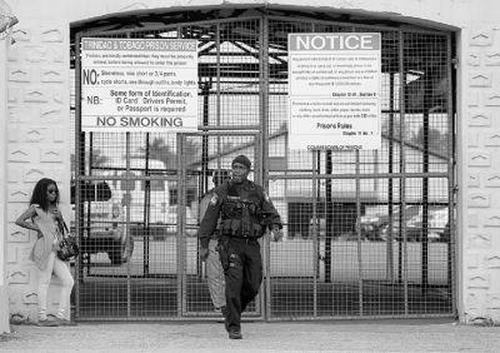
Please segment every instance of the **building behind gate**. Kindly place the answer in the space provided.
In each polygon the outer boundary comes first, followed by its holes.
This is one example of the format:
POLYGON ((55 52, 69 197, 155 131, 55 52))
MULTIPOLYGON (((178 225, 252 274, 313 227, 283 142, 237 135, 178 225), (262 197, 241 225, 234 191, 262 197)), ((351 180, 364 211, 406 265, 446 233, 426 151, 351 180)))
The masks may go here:
POLYGON ((211 177, 219 169, 230 169, 232 158, 243 153, 253 159, 252 178, 266 187, 284 221, 285 240, 277 244, 262 238, 265 277, 260 294, 246 315, 257 320, 459 316, 464 323, 486 317, 498 321, 500 244, 495 238, 499 214, 496 116, 499 112, 500 45, 498 20, 492 16, 499 7, 494 1, 479 9, 472 1, 318 1, 306 7, 296 1, 217 2, 213 1, 177 3, 105 1, 89 5, 84 1, 40 1, 35 4, 6 1, 20 22, 0 36, 0 110, 6 126, 0 162, 7 176, 0 178, 6 195, 1 208, 4 223, 0 237, 4 252, 0 254, 0 300, 9 303, 10 316, 36 317, 36 269, 27 259, 36 235, 15 226, 15 218, 25 209, 35 182, 45 175, 59 182, 66 216, 79 236, 83 255, 71 266, 77 279, 73 299, 73 313, 78 320, 154 320, 209 319, 215 317, 208 293, 204 264, 198 260, 198 201, 212 186, 211 177), (289 88, 288 33, 349 33, 378 33, 381 37, 380 111, 380 148, 376 150, 298 151, 289 147, 288 100, 289 88), (197 130, 182 133, 90 131, 81 126, 85 86, 92 78, 83 74, 82 43, 90 38, 132 40, 171 39, 197 41, 197 130))

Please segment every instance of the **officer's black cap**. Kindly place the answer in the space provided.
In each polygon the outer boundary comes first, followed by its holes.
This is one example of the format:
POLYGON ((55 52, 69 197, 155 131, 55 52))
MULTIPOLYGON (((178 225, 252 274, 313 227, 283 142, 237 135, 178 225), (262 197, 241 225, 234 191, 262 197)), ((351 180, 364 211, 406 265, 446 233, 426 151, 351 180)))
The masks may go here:
POLYGON ((232 164, 233 166, 235 163, 239 163, 245 166, 249 169, 251 169, 251 162, 248 157, 247 157, 244 155, 239 155, 233 159, 232 164))

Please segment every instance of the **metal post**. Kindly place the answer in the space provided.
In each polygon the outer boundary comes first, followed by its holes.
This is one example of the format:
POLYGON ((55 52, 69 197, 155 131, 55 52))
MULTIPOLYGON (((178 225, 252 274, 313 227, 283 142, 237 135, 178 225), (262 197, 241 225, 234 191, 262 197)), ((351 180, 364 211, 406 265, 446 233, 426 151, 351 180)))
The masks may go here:
MULTIPOLYGON (((206 193, 208 189, 208 157, 209 139, 208 135, 203 134, 202 139, 202 153, 201 168, 202 182, 201 180, 202 188, 202 196, 206 193)), ((209 95, 210 87, 209 83, 205 82, 202 85, 201 93, 203 97, 203 126, 209 126, 209 95)), ((202 277, 204 272, 203 269, 203 263, 200 259, 199 253, 201 244, 198 238, 197 243, 197 251, 196 262, 197 276, 202 277)))
MULTIPOLYGON (((333 215, 334 209, 332 201, 332 178, 325 179, 325 190, 326 212, 326 217, 325 221, 326 225, 325 244, 325 283, 331 283, 332 259, 332 250, 333 228, 334 227, 333 220, 333 215)), ((332 151, 328 150, 326 153, 326 168, 325 172, 328 176, 332 174, 332 151)))
MULTIPOLYGON (((390 282, 394 281, 394 260, 393 237, 393 178, 389 177, 388 180, 388 226, 386 242, 386 274, 387 278, 390 282)), ((389 111, 390 109, 389 118, 388 165, 388 173, 393 174, 394 148, 394 73, 392 72, 390 73, 389 92, 389 111)))
MULTIPOLYGON (((126 151, 125 155, 126 159, 126 201, 127 199, 126 208, 126 234, 130 235, 130 209, 131 205, 130 203, 131 197, 130 192, 131 186, 131 182, 135 183, 135 179, 131 179, 130 170, 130 132, 126 132, 126 151)), ((130 272, 131 272, 130 265, 130 260, 127 263, 127 317, 131 317, 131 285, 130 280, 131 279, 130 272)))
POLYGON ((399 34, 400 39, 399 52, 400 92, 399 91, 400 102, 400 172, 402 176, 400 180, 400 203, 401 207, 400 212, 400 230, 403 237, 403 246, 402 253, 400 250, 400 255, 402 255, 402 271, 404 291, 404 309, 405 315, 408 315, 409 308, 408 301, 408 267, 407 244, 406 224, 405 220, 406 206, 406 182, 405 143, 405 112, 406 76, 404 64, 404 34, 401 30, 399 34))
MULTIPOLYGON (((202 181, 202 189, 204 193, 207 191, 208 187, 208 136, 203 134, 202 139, 202 155, 201 170, 203 178, 202 181)), ((202 118, 204 127, 209 125, 209 99, 210 83, 204 82, 201 88, 201 94, 203 98, 203 114, 202 118)))
MULTIPOLYGON (((318 218, 318 222, 320 222, 320 217, 317 216, 317 206, 320 201, 321 197, 321 188, 320 179, 318 179, 318 174, 321 174, 321 151, 318 150, 316 153, 316 164, 314 173, 315 173, 314 177, 316 180, 315 188, 316 192, 313 195, 313 207, 316 208, 316 217, 318 218)), ((321 238, 319 235, 318 239, 319 239, 316 245, 317 249, 317 253, 318 255, 316 259, 316 263, 318 268, 317 276, 316 276, 319 281, 320 277, 321 267, 320 269, 321 261, 320 247, 321 243, 321 238)), ((321 230, 319 227, 317 231, 320 236, 321 230)))
MULTIPOLYGON (((221 125, 221 66, 221 54, 220 49, 221 45, 220 40, 220 23, 217 23, 216 28, 216 36, 215 40, 216 48, 216 124, 219 128, 221 125)), ((220 136, 217 136, 217 152, 220 153, 221 147, 221 140, 220 136)), ((220 159, 218 162, 218 167, 220 170, 220 159)))
MULTIPOLYGON (((149 273, 150 247, 150 238, 151 234, 150 229, 150 180, 145 180, 144 195, 143 222, 144 222, 143 229, 143 235, 142 235, 144 247, 143 248, 143 273, 144 277, 148 277, 149 273)), ((149 139, 150 135, 148 132, 146 135, 145 166, 145 175, 148 176, 149 174, 149 139)))
POLYGON ((180 318, 187 307, 186 298, 187 285, 185 280, 186 272, 186 244, 184 236, 185 220, 184 192, 185 190, 185 167, 183 155, 186 136, 179 133, 176 135, 177 169, 177 230, 176 236, 177 244, 177 314, 180 318))
POLYGON ((457 308, 457 284, 455 276, 455 261, 456 247, 455 208, 455 193, 457 189, 455 187, 455 161, 454 116, 455 118, 454 110, 455 106, 454 101, 453 81, 452 54, 452 36, 448 34, 447 39, 447 67, 447 90, 448 94, 447 99, 447 108, 448 112, 447 127, 447 142, 448 176, 448 227, 444 229, 447 234, 447 241, 448 247, 447 251, 448 265, 448 283, 451 293, 451 298, 452 312, 456 314, 457 308))
MULTIPOLYGON (((269 48, 268 42, 269 30, 269 26, 267 14, 265 14, 260 18, 259 25, 259 58, 259 101, 260 123, 261 129, 259 139, 259 143, 255 145, 260 149, 260 153, 256 153, 260 160, 260 174, 255 176, 256 181, 262 185, 267 190, 269 189, 268 170, 268 149, 269 121, 268 123, 269 115, 269 48)), ((268 320, 271 314, 271 293, 270 244, 268 240, 264 244, 264 252, 266 259, 265 263, 266 283, 265 297, 261 298, 261 305, 265 299, 265 304, 260 307, 265 309, 263 313, 265 320, 268 320)))
MULTIPOLYGON (((131 136, 130 132, 126 132, 126 145, 125 147, 126 151, 125 155, 126 163, 126 192, 126 234, 131 237, 131 229, 130 225, 131 217, 131 209, 130 211, 131 203, 131 173, 130 169, 131 167, 130 162, 131 136)), ((131 317, 131 268, 130 261, 127 261, 127 317, 131 317)), ((130 33, 127 33, 127 38, 130 38, 130 33)), ((135 186, 135 179, 133 179, 134 184, 135 186)))
MULTIPOLYGON (((92 224, 91 213, 91 200, 87 200, 87 213, 84 225, 87 235, 87 239, 91 239, 91 228, 92 224)), ((92 174, 92 170, 93 150, 93 131, 88 133, 89 140, 88 163, 88 175, 91 176, 92 174)), ((83 181, 83 189, 84 195, 82 205, 82 209, 84 208, 83 205, 85 205, 85 201, 87 198, 87 186, 92 186, 92 182, 87 183, 86 181, 83 181)), ((91 258, 89 253, 87 260, 87 275, 89 275, 91 271, 91 258)), ((81 162, 82 166, 82 172, 85 176, 86 165, 85 167, 85 158, 82 158, 81 162)), ((83 156, 85 156, 85 145, 83 145, 83 156)), ((83 142, 86 138, 84 134, 83 142)))
POLYGON ((319 246, 318 227, 317 220, 318 222, 317 211, 317 190, 318 188, 317 181, 318 183, 317 176, 318 152, 312 150, 312 162, 313 166, 312 171, 312 224, 313 250, 313 254, 312 258, 313 262, 313 317, 317 318, 318 314, 317 310, 318 302, 318 290, 319 264, 319 246))
MULTIPOLYGON (((81 57, 80 46, 82 35, 81 33, 77 33, 75 41, 75 193, 74 197, 75 205, 75 229, 77 236, 78 242, 81 248, 82 242, 82 228, 83 205, 81 199, 80 200, 81 186, 82 162, 82 156, 84 149, 85 138, 81 130, 81 57)), ((77 319, 80 315, 80 284, 83 279, 83 272, 82 270, 83 260, 82 256, 78 256, 76 263, 76 273, 78 277, 75 283, 75 294, 76 302, 75 316, 77 319)))
POLYGON ((358 289, 359 311, 359 315, 363 317, 363 279, 362 256, 361 231, 360 223, 361 215, 360 180, 359 176, 360 170, 360 165, 359 150, 355 150, 356 158, 355 166, 356 170, 356 174, 357 176, 355 180, 356 194, 356 221, 357 245, 358 274, 358 289))
POLYGON ((260 155, 262 168, 262 184, 267 191, 268 187, 268 172, 269 168, 268 163, 268 154, 269 118, 269 57, 268 34, 269 28, 267 16, 262 16, 260 23, 260 42, 259 56, 260 54, 259 69, 260 75, 259 79, 260 83, 259 88, 259 99, 260 121, 261 130, 260 147, 261 151, 260 155))
MULTIPOLYGON (((421 274, 421 289, 422 295, 426 295, 428 284, 428 252, 429 248, 428 239, 428 223, 429 209, 428 205, 429 199, 428 195, 429 191, 429 178, 424 175, 422 182, 422 231, 421 274)), ((429 115, 432 102, 432 75, 433 71, 431 67, 426 67, 424 77, 423 114, 423 161, 422 170, 424 174, 429 172, 429 115)))

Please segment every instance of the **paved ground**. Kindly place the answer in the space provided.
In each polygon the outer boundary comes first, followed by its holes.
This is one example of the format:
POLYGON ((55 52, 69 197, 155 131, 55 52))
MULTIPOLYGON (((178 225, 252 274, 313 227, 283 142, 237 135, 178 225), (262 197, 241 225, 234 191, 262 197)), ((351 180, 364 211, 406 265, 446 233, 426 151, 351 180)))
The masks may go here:
POLYGON ((12 353, 25 352, 107 352, 111 353, 142 352, 270 352, 425 352, 500 352, 500 327, 488 327, 466 326, 442 320, 379 320, 375 321, 342 321, 328 322, 244 323, 244 340, 238 341, 228 340, 221 323, 96 323, 80 323, 75 327, 42 328, 28 325, 12 326, 14 332, 0 337, 0 352, 12 353))

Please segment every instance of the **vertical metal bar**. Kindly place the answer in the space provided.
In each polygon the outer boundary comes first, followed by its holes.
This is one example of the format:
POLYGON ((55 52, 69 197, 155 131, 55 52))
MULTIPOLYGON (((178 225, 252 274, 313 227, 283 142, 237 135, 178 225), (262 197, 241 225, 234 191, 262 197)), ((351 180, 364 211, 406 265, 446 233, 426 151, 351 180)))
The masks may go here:
POLYGON ((361 230, 360 224, 361 214, 360 180, 359 176, 360 170, 360 154, 358 149, 355 152, 356 157, 355 166, 356 177, 355 181, 356 205, 356 222, 357 244, 358 275, 358 289, 359 311, 359 315, 363 317, 363 278, 362 255, 361 230))
MULTIPOLYGON (((216 39, 215 37, 216 45, 216 120, 217 126, 221 126, 221 64, 221 55, 220 48, 221 50, 220 35, 220 23, 217 23, 216 28, 216 39)), ((221 137, 217 135, 217 153, 219 154, 221 150, 221 137)), ((221 165, 219 159, 218 164, 218 169, 220 169, 221 165)))
MULTIPOLYGON (((428 282, 428 254, 429 248, 428 239, 429 195, 429 181, 428 177, 424 176, 422 182, 422 229, 421 274, 421 291, 423 296, 427 292, 428 282)), ((429 66, 426 66, 424 76, 423 112, 423 160, 422 171, 425 176, 429 171, 429 120, 430 110, 432 103, 432 80, 433 68, 429 66)))
MULTIPOLYGON (((269 110, 269 41, 268 43, 269 26, 267 13, 260 17, 259 24, 259 102, 260 122, 261 130, 258 144, 260 151, 257 155, 259 156, 261 169, 259 175, 255 177, 267 191, 269 187, 268 172, 269 168, 268 163, 269 110)), ((267 268, 266 273, 270 274, 266 277, 266 296, 261 301, 267 298, 265 305, 260 308, 264 308, 264 312, 259 313, 264 316, 265 320, 268 320, 271 313, 271 299, 270 252, 270 243, 266 240, 264 249, 268 256, 265 265, 267 268)))
MULTIPOLYGON (((131 180, 131 165, 130 161, 131 157, 130 150, 131 146, 130 145, 131 133, 126 131, 126 146, 125 144, 126 150, 125 156, 126 162, 126 198, 127 202, 126 215, 126 234, 131 236, 131 229, 130 225, 131 219, 131 180)), ((127 261, 127 281, 126 279, 127 287, 127 317, 131 317, 131 267, 130 262, 132 261, 127 261)), ((131 34, 127 32, 127 38, 130 38, 131 34)), ((135 178, 133 181, 135 187, 135 178)))
MULTIPOLYGON (((388 178, 388 226, 386 242, 386 275, 388 280, 392 282, 394 279, 394 260, 393 237, 393 178, 388 178)), ((389 119, 388 164, 388 173, 393 174, 394 150, 394 93, 395 95, 394 86, 394 73, 390 72, 389 93, 389 119)))
MULTIPOLYGON (((334 234, 332 233, 334 232, 333 227, 334 227, 333 220, 333 212, 335 212, 332 202, 332 178, 325 179, 325 199, 326 203, 325 236, 325 257, 324 263, 325 279, 325 283, 331 283, 332 261, 332 242, 334 234)), ((332 174, 333 165, 332 160, 332 151, 328 150, 326 153, 326 161, 325 174, 332 174)))
POLYGON ((400 180, 400 202, 401 206, 400 215, 400 230, 403 237, 403 260, 402 262, 403 268, 404 304, 404 309, 405 315, 408 315, 409 310, 408 295, 408 265, 407 240, 405 216, 406 210, 406 178, 405 143, 405 95, 406 77, 404 63, 404 34, 401 30, 399 33, 400 38, 399 53, 400 91, 400 164, 401 168, 400 172, 402 176, 400 180))
MULTIPOLYGON (((126 183, 127 187, 126 190, 127 198, 128 202, 126 210, 126 234, 130 236, 130 217, 131 219, 130 213, 131 201, 130 203, 131 198, 130 191, 131 182, 130 167, 130 132, 126 132, 126 151, 125 155, 126 159, 126 183)), ((131 272, 130 261, 127 261, 127 317, 129 318, 131 315, 131 282, 130 284, 131 279, 130 272, 131 272)), ((133 181, 135 184, 135 179, 133 181)))
POLYGON ((313 225, 312 229, 313 243, 313 258, 312 256, 313 264, 313 317, 317 318, 318 314, 318 290, 319 260, 319 242, 317 220, 318 220, 317 213, 317 172, 318 154, 316 151, 312 151, 312 185, 312 217, 313 225))
MULTIPOLYGON (((184 158, 181 157, 185 154, 185 145, 186 135, 177 133, 176 136, 176 141, 177 191, 177 225, 176 240, 177 262, 177 317, 182 317, 187 311, 187 264, 186 266, 187 251, 186 240, 184 236, 184 213, 181 206, 185 189, 185 169, 184 158)), ((177 26, 177 38, 181 37, 182 26, 177 26)))
POLYGON ((260 122, 261 129, 260 148, 260 157, 262 161, 262 184, 267 191, 268 187, 268 172, 269 168, 268 163, 268 148, 269 126, 269 53, 268 32, 269 30, 268 17, 265 15, 261 17, 260 23, 259 54, 260 58, 259 63, 259 100, 260 122))
MULTIPOLYGON (((142 235, 144 245, 143 250, 143 274, 145 277, 149 277, 150 243, 150 200, 150 180, 141 180, 141 182, 144 182, 144 195, 143 218, 144 225, 143 228, 143 237, 142 235)), ((145 165, 145 175, 148 176, 149 174, 149 140, 150 134, 146 133, 145 165)))
POLYGON ((452 44, 452 34, 447 35, 447 89, 448 94, 447 99, 448 118, 447 121, 447 138, 448 182, 448 227, 444 231, 448 233, 447 238, 448 249, 447 253, 448 271, 448 281, 451 292, 451 297, 452 313, 457 313, 457 282, 455 277, 456 251, 457 250, 455 220, 455 168, 455 141, 454 116, 455 118, 454 103, 452 57, 453 53, 452 44))
MULTIPOLYGON (((207 135, 202 135, 202 157, 201 166, 204 183, 203 186, 203 192, 205 193, 208 188, 207 178, 208 174, 208 144, 209 140, 207 135)), ((205 126, 209 125, 209 100, 210 84, 206 82, 203 82, 201 92, 203 98, 203 102, 202 123, 205 126)))
MULTIPOLYGON (((81 175, 82 171, 81 165, 82 141, 84 144, 85 138, 82 139, 81 122, 81 50, 80 46, 82 35, 81 33, 77 33, 75 41, 75 192, 74 196, 75 208, 75 229, 78 241, 81 249, 82 238, 83 234, 82 233, 83 228, 81 222, 82 222, 83 208, 82 200, 80 200, 81 190, 81 175)), ((75 306, 75 318, 80 317, 80 283, 83 282, 82 262, 83 260, 82 256, 78 256, 76 263, 76 269, 77 279, 75 282, 75 306)))
POLYGON ((216 50, 216 117, 218 125, 220 125, 221 105, 221 46, 220 31, 221 33, 220 23, 216 23, 216 36, 215 40, 216 50))
POLYGON ((177 234, 176 232, 177 247, 177 316, 180 317, 187 311, 187 303, 186 299, 187 295, 186 270, 186 250, 184 234, 184 225, 185 219, 184 215, 185 211, 184 199, 185 179, 184 149, 186 136, 184 134, 176 133, 177 171, 177 234))
MULTIPOLYGON (((82 167, 82 171, 85 176, 86 172, 86 167, 88 167, 88 175, 90 176, 92 173, 93 148, 93 132, 89 132, 88 134, 84 134, 84 141, 86 141, 86 136, 88 136, 89 140, 88 162, 88 166, 85 165, 85 157, 81 161, 82 167)), ((88 239, 91 237, 92 227, 91 209, 92 203, 92 199, 87 200, 87 214, 84 223, 88 239)), ((87 188, 90 188, 93 184, 93 182, 89 182, 83 181, 84 200, 82 204, 84 206, 88 193, 87 188)), ((91 270, 91 260, 90 255, 87 260, 87 274, 90 274, 91 270)), ((85 142, 82 148, 85 156, 85 142)))
MULTIPOLYGON (((321 217, 318 218, 317 212, 318 205, 320 201, 321 197, 321 180, 317 178, 317 174, 321 174, 321 151, 318 150, 316 153, 316 161, 317 159, 316 168, 316 181, 317 179, 316 187, 316 194, 313 194, 313 197, 316 197, 313 206, 316 207, 316 216, 319 222, 321 217)), ((319 240, 317 243, 317 251, 318 255, 316 261, 318 268, 317 279, 320 280, 321 266, 320 268, 321 262, 321 256, 320 252, 321 240, 321 229, 319 224, 318 235, 319 233, 319 240)))
MULTIPOLYGON (((202 159, 201 163, 202 185, 202 196, 208 191, 208 173, 209 141, 209 137, 206 135, 202 135, 202 159)), ((210 88, 209 83, 203 82, 202 86, 203 106, 203 125, 206 126, 209 124, 209 96, 210 88)), ((203 266, 204 264, 201 260, 199 255, 200 251, 201 244, 198 238, 197 241, 197 245, 196 268, 197 274, 200 278, 203 277, 203 266)))

